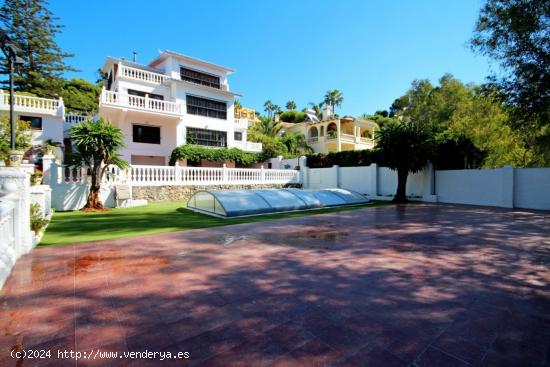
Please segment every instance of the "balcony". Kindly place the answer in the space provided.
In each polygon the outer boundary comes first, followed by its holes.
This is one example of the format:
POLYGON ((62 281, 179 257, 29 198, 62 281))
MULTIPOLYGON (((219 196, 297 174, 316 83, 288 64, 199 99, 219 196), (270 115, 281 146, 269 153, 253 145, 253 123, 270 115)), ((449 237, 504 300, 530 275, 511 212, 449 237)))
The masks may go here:
MULTIPOLYGON (((16 94, 14 97, 14 109, 16 112, 27 113, 36 113, 44 115, 59 116, 63 116, 64 112, 64 105, 62 99, 50 99, 16 94)), ((9 111, 10 107, 10 100, 9 95, 2 91, 0 91, 0 110, 5 110, 9 111)))
POLYGON ((143 97, 110 91, 104 89, 101 94, 100 105, 107 107, 114 107, 158 114, 177 116, 181 116, 181 106, 179 103, 143 97))
POLYGON ((118 77, 152 84, 161 84, 170 78, 166 75, 149 71, 131 67, 120 64, 118 71, 118 77))
POLYGON ((258 153, 262 152, 262 143, 253 142, 245 141, 234 141, 234 147, 235 147, 247 152, 253 152, 258 153))

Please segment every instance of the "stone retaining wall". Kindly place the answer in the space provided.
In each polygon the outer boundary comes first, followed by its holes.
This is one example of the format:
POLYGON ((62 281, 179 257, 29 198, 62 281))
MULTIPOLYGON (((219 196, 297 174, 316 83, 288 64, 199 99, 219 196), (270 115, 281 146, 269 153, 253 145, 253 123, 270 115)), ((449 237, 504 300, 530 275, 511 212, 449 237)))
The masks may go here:
POLYGON ((262 189, 284 188, 293 187, 301 187, 300 184, 284 184, 276 185, 273 184, 269 185, 214 185, 192 186, 177 186, 173 185, 159 186, 132 186, 132 199, 145 199, 150 202, 155 201, 187 201, 195 192, 203 190, 239 190, 262 189))

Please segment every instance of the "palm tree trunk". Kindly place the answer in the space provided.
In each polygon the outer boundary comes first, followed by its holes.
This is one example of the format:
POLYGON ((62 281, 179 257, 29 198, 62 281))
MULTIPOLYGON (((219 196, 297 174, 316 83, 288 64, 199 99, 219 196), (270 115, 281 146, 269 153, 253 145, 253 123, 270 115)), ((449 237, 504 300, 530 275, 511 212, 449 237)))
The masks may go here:
POLYGON ((102 170, 98 167, 94 167, 91 171, 91 182, 90 189, 86 205, 81 210, 104 210, 105 208, 99 196, 100 190, 100 179, 98 179, 99 172, 102 170))
POLYGON ((404 169, 398 169, 397 171, 398 177, 398 181, 397 190, 393 200, 392 201, 396 203, 404 203, 408 202, 407 198, 406 197, 406 186, 408 175, 408 170, 404 169))

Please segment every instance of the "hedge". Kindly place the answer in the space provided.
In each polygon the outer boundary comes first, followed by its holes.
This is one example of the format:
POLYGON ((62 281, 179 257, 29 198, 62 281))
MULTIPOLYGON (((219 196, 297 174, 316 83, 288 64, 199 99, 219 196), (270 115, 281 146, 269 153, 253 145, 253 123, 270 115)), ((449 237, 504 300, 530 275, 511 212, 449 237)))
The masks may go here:
POLYGON ((375 150, 357 150, 337 152, 331 152, 327 154, 317 154, 307 155, 307 166, 310 168, 324 168, 331 167, 334 165, 338 165, 343 167, 362 166, 367 166, 373 163, 378 163, 381 161, 379 153, 375 150))
POLYGON ((241 165, 248 165, 263 161, 261 154, 255 153, 248 153, 236 148, 209 148, 201 146, 187 144, 189 145, 182 145, 176 148, 172 151, 169 164, 174 165, 177 160, 186 159, 190 161, 197 162, 203 160, 220 162, 231 161, 241 165))

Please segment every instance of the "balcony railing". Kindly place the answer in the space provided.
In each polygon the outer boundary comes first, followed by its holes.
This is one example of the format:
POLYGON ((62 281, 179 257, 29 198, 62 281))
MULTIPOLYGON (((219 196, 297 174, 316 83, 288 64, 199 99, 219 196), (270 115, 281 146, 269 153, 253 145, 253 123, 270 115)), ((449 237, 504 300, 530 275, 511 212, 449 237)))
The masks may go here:
POLYGON ((66 124, 72 125, 76 124, 92 119, 92 117, 87 115, 76 114, 72 113, 67 113, 69 114, 65 114, 65 119, 64 119, 66 124))
POLYGON ((119 77, 145 82, 156 84, 160 84, 170 78, 166 75, 162 74, 144 70, 123 65, 119 65, 119 77))
POLYGON ((101 96, 101 104, 115 106, 125 108, 130 108, 138 110, 159 113, 164 114, 177 115, 181 115, 181 106, 179 103, 161 100, 153 99, 146 97, 137 96, 116 92, 105 90, 103 90, 101 96))
POLYGON ((251 152, 262 152, 262 143, 253 142, 245 141, 234 141, 234 147, 238 148, 244 151, 251 152))
MULTIPOLYGON (((53 115, 63 115, 64 109, 63 99, 52 99, 21 95, 16 94, 14 97, 14 110, 20 112, 32 112, 53 115)), ((9 110, 10 106, 10 99, 9 95, 2 91, 0 91, 0 110, 9 110)))

